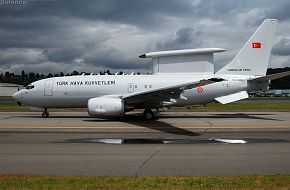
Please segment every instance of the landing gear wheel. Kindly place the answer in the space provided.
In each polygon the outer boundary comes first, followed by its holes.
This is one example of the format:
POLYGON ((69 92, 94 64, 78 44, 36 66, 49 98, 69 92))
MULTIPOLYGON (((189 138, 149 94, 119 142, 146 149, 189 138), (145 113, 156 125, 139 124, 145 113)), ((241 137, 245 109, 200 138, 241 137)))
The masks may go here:
POLYGON ((143 117, 147 120, 152 120, 156 117, 155 116, 153 112, 151 109, 145 109, 143 113, 143 117))
POLYGON ((48 118, 49 117, 49 113, 47 112, 43 112, 42 114, 42 118, 48 118))
POLYGON ((47 112, 43 112, 42 114, 42 118, 48 118, 49 117, 49 113, 47 112))
POLYGON ((43 114, 42 112, 42 118, 48 118, 49 117, 49 113, 45 107, 43 114))

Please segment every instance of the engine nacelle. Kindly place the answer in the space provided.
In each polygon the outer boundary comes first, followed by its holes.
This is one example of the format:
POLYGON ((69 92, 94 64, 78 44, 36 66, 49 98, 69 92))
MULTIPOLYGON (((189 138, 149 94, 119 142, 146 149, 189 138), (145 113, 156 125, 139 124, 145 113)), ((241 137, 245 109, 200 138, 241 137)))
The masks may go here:
POLYGON ((123 116, 125 112, 124 111, 124 104, 122 99, 114 97, 101 97, 97 98, 92 98, 88 100, 87 109, 88 107, 88 112, 90 116, 95 116, 99 117, 106 116, 123 116))

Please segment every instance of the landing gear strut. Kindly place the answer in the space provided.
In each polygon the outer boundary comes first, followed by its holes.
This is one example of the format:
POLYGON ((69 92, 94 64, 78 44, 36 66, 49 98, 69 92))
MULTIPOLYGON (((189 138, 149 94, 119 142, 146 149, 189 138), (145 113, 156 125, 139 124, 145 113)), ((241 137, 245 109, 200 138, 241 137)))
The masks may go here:
POLYGON ((152 120, 156 117, 155 116, 152 110, 148 108, 146 109, 145 109, 143 113, 143 117, 147 120, 152 120))
POLYGON ((49 111, 48 113, 47 108, 44 108, 44 110, 42 114, 42 118, 48 118, 49 116, 49 111))

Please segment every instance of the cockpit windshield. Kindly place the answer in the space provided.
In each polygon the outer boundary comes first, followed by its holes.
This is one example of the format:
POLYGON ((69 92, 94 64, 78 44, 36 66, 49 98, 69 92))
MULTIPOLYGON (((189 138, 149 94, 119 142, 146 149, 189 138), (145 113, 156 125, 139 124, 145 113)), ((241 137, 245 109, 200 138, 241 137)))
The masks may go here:
POLYGON ((30 84, 25 88, 28 90, 35 88, 34 87, 34 85, 30 84))

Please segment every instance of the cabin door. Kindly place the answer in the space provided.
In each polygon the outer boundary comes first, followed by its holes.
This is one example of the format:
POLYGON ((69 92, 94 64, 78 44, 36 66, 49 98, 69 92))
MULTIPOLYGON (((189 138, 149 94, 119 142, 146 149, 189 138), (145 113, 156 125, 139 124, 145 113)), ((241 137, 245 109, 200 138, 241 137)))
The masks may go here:
POLYGON ((44 96, 52 96, 53 94, 53 80, 49 80, 45 82, 44 96))

